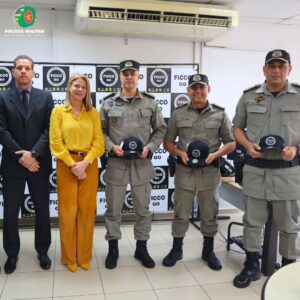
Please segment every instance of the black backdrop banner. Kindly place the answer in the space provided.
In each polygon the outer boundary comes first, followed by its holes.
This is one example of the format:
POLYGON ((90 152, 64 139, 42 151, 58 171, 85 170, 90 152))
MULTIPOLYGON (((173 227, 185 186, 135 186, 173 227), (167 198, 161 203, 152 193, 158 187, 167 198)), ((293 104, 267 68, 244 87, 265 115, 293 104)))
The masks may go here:
MULTIPOLYGON (((81 64, 63 63, 59 64, 47 63, 36 63, 34 68, 36 73, 32 83, 34 87, 46 90, 52 92, 54 104, 59 105, 64 104, 67 84, 70 75, 76 72, 86 74, 90 80, 93 105, 99 110, 101 104, 104 97, 111 93, 116 92, 120 89, 119 71, 117 65, 111 64, 81 64)), ((166 121, 170 118, 171 112, 177 107, 187 103, 189 99, 186 94, 188 81, 189 76, 198 72, 198 65, 192 64, 148 64, 140 66, 140 73, 139 90, 153 94, 159 106, 166 121)), ((150 210, 154 213, 164 213, 173 209, 174 178, 169 176, 167 160, 168 155, 161 145, 159 149, 155 152, 152 159, 156 172, 156 176, 151 182, 152 188, 150 210)), ((50 213, 51 217, 58 217, 58 202, 56 180, 56 160, 53 156, 52 160, 53 170, 49 178, 50 184, 50 213)), ((13 64, 10 62, 0 62, 0 92, 10 88, 14 85, 14 79, 11 73, 13 64)), ((97 215, 103 215, 106 209, 105 188, 105 184, 103 177, 106 170, 102 167, 99 159, 99 185, 97 197, 97 215)), ((26 185, 24 193, 24 203, 22 206, 19 217, 22 218, 30 218, 34 216, 35 210, 26 185)), ((133 212, 133 207, 130 186, 128 187, 124 201, 123 212, 133 212)), ((0 219, 3 219, 2 177, 0 179, 0 219)))

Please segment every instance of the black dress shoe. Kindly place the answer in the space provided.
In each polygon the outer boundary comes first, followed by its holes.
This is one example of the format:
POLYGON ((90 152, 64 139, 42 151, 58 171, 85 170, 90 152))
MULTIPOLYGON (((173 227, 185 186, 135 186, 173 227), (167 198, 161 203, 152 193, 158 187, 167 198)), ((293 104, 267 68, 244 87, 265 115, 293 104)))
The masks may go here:
POLYGON ((47 270, 51 268, 51 261, 48 255, 46 254, 38 254, 38 258, 40 262, 40 267, 45 270, 47 270))
POLYGON ((8 257, 6 262, 4 266, 4 269, 6 274, 10 274, 14 272, 16 268, 17 260, 18 262, 18 257, 8 257))

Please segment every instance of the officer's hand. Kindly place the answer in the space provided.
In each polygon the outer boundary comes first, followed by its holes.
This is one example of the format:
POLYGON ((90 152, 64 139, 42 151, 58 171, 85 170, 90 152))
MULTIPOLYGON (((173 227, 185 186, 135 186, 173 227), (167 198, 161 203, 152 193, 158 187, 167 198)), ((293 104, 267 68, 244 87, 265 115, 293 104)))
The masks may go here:
POLYGON ((297 153, 297 148, 294 146, 285 146, 283 150, 282 151, 281 156, 283 160, 290 161, 294 159, 296 157, 297 153))
POLYGON ((124 152, 122 148, 118 145, 114 145, 112 149, 112 150, 117 156, 122 157, 124 154, 124 152))
POLYGON ((253 158, 258 158, 262 157, 262 153, 260 152, 261 148, 258 144, 254 143, 249 143, 249 144, 246 149, 248 154, 253 158))
POLYGON ((149 149, 149 148, 145 146, 144 148, 143 146, 143 151, 141 156, 139 157, 143 158, 147 158, 148 155, 150 150, 149 149))
POLYGON ((182 161, 186 166, 189 160, 187 153, 183 151, 180 152, 180 157, 182 161))
POLYGON ((210 164, 218 157, 214 154, 216 153, 210 153, 206 159, 205 162, 208 166, 210 164))

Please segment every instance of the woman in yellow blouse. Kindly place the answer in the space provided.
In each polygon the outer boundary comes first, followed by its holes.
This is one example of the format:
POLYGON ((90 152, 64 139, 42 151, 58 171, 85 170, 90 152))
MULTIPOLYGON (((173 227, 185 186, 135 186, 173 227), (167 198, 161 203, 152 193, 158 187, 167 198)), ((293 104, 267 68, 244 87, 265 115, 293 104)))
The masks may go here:
POLYGON ((96 199, 98 184, 98 167, 97 158, 103 154, 104 150, 104 140, 99 115, 96 109, 92 107, 92 102, 90 96, 90 90, 89 79, 84 75, 74 73, 70 78, 67 87, 66 101, 65 105, 58 106, 53 109, 50 122, 50 145, 52 153, 57 159, 57 174, 58 208, 60 227, 61 251, 61 262, 66 265, 70 271, 75 272, 78 264, 82 269, 89 270, 89 263, 92 257, 92 251, 94 224, 96 207, 96 199))

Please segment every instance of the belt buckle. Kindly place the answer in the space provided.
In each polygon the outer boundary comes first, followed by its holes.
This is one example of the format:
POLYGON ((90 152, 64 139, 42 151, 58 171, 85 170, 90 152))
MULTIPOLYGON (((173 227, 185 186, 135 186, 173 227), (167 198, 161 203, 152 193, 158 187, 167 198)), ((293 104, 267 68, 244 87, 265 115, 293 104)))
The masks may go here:
POLYGON ((85 156, 85 152, 79 151, 78 150, 77 155, 80 157, 84 157, 85 156))

